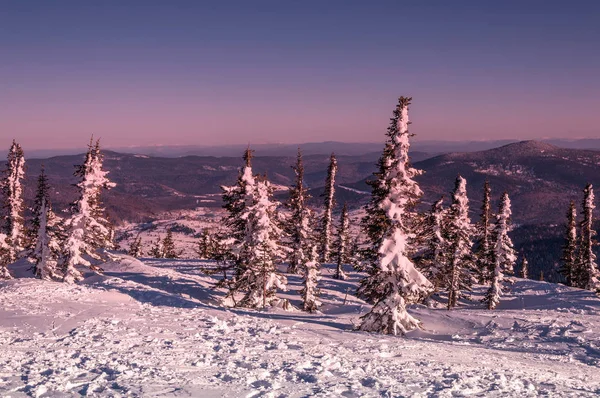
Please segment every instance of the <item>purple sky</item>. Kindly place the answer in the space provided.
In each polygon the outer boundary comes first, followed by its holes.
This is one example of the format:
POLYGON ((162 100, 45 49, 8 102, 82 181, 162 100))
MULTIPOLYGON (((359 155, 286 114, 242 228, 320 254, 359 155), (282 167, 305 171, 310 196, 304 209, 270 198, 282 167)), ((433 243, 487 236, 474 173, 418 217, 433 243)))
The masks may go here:
POLYGON ((412 130, 420 140, 441 139, 445 140, 562 137, 600 137, 600 1, 426 1, 241 1, 18 1, 0 0, 0 147, 7 147, 14 137, 27 149, 83 147, 93 132, 107 147, 156 144, 183 145, 326 141, 381 141, 398 95, 413 95, 412 130))

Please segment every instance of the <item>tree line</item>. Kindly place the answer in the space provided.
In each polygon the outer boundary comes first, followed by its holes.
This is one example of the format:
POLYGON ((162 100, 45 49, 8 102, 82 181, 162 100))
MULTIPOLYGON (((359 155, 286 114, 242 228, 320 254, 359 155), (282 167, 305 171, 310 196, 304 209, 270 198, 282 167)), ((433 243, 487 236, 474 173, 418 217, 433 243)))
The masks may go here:
MULTIPOLYGON (((458 175, 447 207, 442 196, 425 213, 416 210, 423 193, 415 178, 423 173, 410 165, 409 97, 400 97, 391 117, 382 154, 377 164, 377 170, 369 181, 372 196, 364 209, 360 237, 351 237, 348 207, 344 204, 337 224, 333 218, 335 202, 335 182, 338 165, 334 153, 330 158, 321 213, 307 205, 310 198, 305 182, 302 154, 299 149, 293 170, 295 178, 285 203, 275 201, 273 188, 266 175, 255 174, 252 167, 253 150, 247 148, 235 185, 221 187, 225 215, 219 232, 203 231, 198 246, 199 257, 214 259, 216 265, 205 271, 222 276, 215 286, 226 289, 228 305, 256 308, 275 306, 288 309, 291 304, 276 294, 287 289, 287 279, 278 266, 287 263, 287 273, 302 275, 303 285, 301 293, 303 310, 315 312, 321 307, 319 285, 322 263, 335 263, 334 279, 346 279, 345 265, 351 265, 364 275, 355 294, 373 305, 370 312, 361 317, 360 330, 393 334, 402 334, 422 324, 407 312, 407 305, 431 302, 433 295, 445 294, 447 310, 456 307, 470 292, 474 284, 488 285, 483 301, 488 309, 494 310, 512 281, 517 256, 511 238, 511 202, 507 192, 502 193, 498 212, 491 212, 491 185, 484 183, 481 212, 477 224, 470 219, 466 179, 458 175)), ((0 277, 11 278, 7 265, 21 258, 30 258, 35 265, 32 271, 40 278, 75 282, 83 278, 76 265, 86 266, 97 272, 102 272, 92 261, 105 260, 113 246, 114 231, 105 214, 101 199, 102 192, 114 186, 103 169, 99 142, 91 140, 83 164, 76 167, 78 197, 64 218, 53 212, 48 180, 42 167, 30 220, 24 220, 23 184, 25 161, 22 148, 13 141, 2 180, 3 220, 0 236, 0 277)), ((567 285, 600 292, 600 276, 596 262, 593 223, 594 197, 592 184, 584 188, 581 222, 577 223, 577 209, 572 202, 568 213, 561 272, 567 278, 567 285)), ((164 240, 158 239, 149 250, 153 257, 178 258, 172 234, 169 230, 164 240)), ((129 253, 138 258, 145 251, 139 234, 131 243, 129 253)), ((527 259, 523 258, 520 269, 522 277, 528 277, 527 259)))

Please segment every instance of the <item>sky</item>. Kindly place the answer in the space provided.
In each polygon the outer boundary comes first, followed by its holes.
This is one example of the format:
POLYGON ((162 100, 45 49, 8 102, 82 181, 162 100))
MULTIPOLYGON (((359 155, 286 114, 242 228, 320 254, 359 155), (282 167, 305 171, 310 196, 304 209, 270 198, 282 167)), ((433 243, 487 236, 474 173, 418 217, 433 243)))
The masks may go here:
POLYGON ((400 1, 308 0, 134 1, 0 0, 0 147, 8 147, 13 138, 31 149, 83 147, 92 133, 108 147, 148 145, 221 145, 245 143, 292 143, 330 141, 381 142, 399 95, 412 96, 411 127, 418 140, 477 140, 600 137, 600 1, 400 1))

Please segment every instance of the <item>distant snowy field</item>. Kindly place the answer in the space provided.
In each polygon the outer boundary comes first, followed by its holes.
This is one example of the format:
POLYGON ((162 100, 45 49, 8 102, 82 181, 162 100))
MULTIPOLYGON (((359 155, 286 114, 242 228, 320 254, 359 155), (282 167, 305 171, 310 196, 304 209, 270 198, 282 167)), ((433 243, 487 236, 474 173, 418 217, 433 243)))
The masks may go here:
MULTIPOLYGON (((191 260, 138 260, 123 256, 103 266, 105 275, 89 274, 82 284, 70 285, 23 278, 0 282, 0 395, 46 397, 79 395, 102 396, 220 397, 385 396, 445 397, 456 396, 596 396, 600 394, 600 299, 588 292, 553 284, 517 279, 497 311, 486 311, 478 301, 484 290, 476 287, 472 300, 449 312, 443 308, 413 307, 411 311, 423 321, 425 330, 412 332, 403 338, 351 331, 359 316, 367 312, 370 306, 352 296, 360 275, 350 272, 350 281, 333 281, 326 266, 322 283, 323 313, 315 315, 277 310, 259 312, 218 306, 225 292, 209 289, 215 280, 200 273, 199 266, 208 264, 191 260)), ((299 306, 300 279, 289 275, 290 290, 285 296, 299 306)), ((24 274, 25 264, 12 269, 15 274, 24 274)))

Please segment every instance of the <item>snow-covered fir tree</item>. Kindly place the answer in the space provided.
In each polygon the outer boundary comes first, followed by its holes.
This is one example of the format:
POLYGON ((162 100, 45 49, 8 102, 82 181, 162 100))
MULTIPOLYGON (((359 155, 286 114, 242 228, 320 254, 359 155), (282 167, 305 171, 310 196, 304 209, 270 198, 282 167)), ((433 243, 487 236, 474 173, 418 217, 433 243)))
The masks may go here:
POLYGON ((23 187, 23 182, 25 175, 25 162, 24 153, 20 145, 13 140, 7 159, 7 166, 1 184, 4 202, 3 204, 4 218, 4 229, 6 236, 5 240, 7 249, 6 258, 9 263, 16 261, 18 257, 23 251, 25 247, 25 231, 23 214, 24 210, 23 187))
POLYGON ((255 179, 253 176, 254 186, 251 205, 245 207, 244 211, 241 215, 246 221, 246 232, 239 255, 239 262, 241 266, 230 286, 230 296, 234 299, 237 292, 244 292, 244 297, 235 305, 244 307, 259 308, 273 305, 281 301, 276 295, 277 290, 286 290, 287 279, 277 271, 277 264, 286 255, 279 241, 282 231, 278 224, 278 217, 276 212, 277 204, 272 198, 273 191, 266 177, 255 179))
POLYGON ((408 244, 412 237, 409 210, 421 198, 422 192, 414 178, 419 172, 410 166, 408 151, 410 147, 408 126, 409 124, 408 109, 412 98, 400 97, 397 109, 397 126, 391 130, 390 141, 392 152, 384 154, 386 165, 379 184, 386 193, 379 203, 385 221, 376 225, 383 226, 381 245, 373 249, 378 253, 377 270, 367 275, 368 282, 361 285, 375 287, 366 294, 375 300, 375 304, 369 313, 361 317, 360 330, 390 334, 402 334, 420 326, 420 321, 410 315, 407 311, 407 305, 421 301, 433 291, 433 285, 415 267, 409 256, 410 248, 408 244))
MULTIPOLYGON (((404 141, 408 142, 411 135, 407 132, 401 133, 399 127, 409 123, 401 119, 401 110, 408 99, 401 96, 398 107, 394 110, 386 134, 387 138, 382 155, 378 161, 378 171, 374 173, 374 178, 366 182, 371 188, 371 199, 365 207, 366 214, 361 221, 361 226, 366 237, 366 247, 361 251, 363 267, 369 276, 361 281, 357 294, 368 302, 375 303, 384 293, 384 286, 380 284, 376 276, 380 271, 380 249, 387 234, 392 228, 392 220, 386 212, 391 190, 391 180, 390 174, 397 175, 396 166, 398 160, 398 153, 409 149, 404 147, 404 141), (406 140, 397 138, 406 135, 406 140)), ((416 251, 416 245, 414 233, 418 225, 418 216, 414 209, 423 193, 415 182, 416 190, 412 191, 406 190, 407 197, 403 201, 403 214, 402 223, 404 229, 412 232, 407 236, 406 249, 406 255, 411 254, 416 251)), ((423 173, 410 166, 408 155, 406 157, 405 172, 410 179, 423 173)))
POLYGON ((492 275, 491 285, 483 301, 487 304, 488 309, 492 310, 496 308, 499 303, 502 292, 502 287, 504 279, 504 275, 513 273, 516 256, 512 241, 508 234, 511 229, 510 221, 512 213, 511 208, 511 203, 508 194, 505 192, 502 197, 492 237, 492 244, 491 248, 493 255, 494 267, 494 271, 492 275))
POLYGON ((318 283, 320 279, 320 265, 318 259, 317 246, 312 245, 307 256, 307 260, 303 267, 303 288, 301 292, 304 310, 310 312, 317 312, 322 304, 319 300, 319 296, 320 292, 318 287, 318 283))
POLYGON ((239 247, 244 240, 246 233, 246 226, 247 220, 242 216, 246 211, 248 206, 252 205, 255 188, 255 177, 252 170, 252 163, 253 151, 248 147, 243 154, 244 166, 241 168, 235 185, 231 186, 221 186, 222 192, 223 208, 228 212, 222 223, 228 228, 227 235, 233 239, 235 245, 239 247))
POLYGON ((493 257, 491 250, 490 240, 491 238, 491 231, 493 227, 491 220, 491 190, 489 182, 486 179, 483 189, 483 196, 480 219, 476 226, 476 230, 478 238, 475 245, 475 254, 479 283, 485 284, 490 282, 494 270, 493 257))
POLYGON ((47 177, 42 167, 38 180, 36 195, 34 202, 34 206, 32 210, 33 216, 30 229, 34 234, 30 237, 31 253, 30 257, 35 264, 34 269, 34 274, 39 278, 46 280, 59 279, 61 276, 58 263, 62 252, 62 244, 65 238, 65 234, 64 227, 60 218, 53 212, 49 196, 50 192, 50 188, 47 177))
POLYGON ((351 250, 349 218, 347 204, 344 203, 340 217, 340 221, 337 233, 337 239, 335 245, 336 271, 333 275, 333 279, 345 280, 347 277, 343 269, 343 265, 351 263, 350 254, 350 250, 351 250))
POLYGON ((133 241, 131 241, 130 246, 128 250, 128 255, 133 256, 131 257, 139 258, 143 256, 143 245, 141 235, 138 233, 136 237, 135 237, 133 241))
POLYGON ((520 274, 521 278, 526 279, 528 279, 529 275, 529 266, 527 258, 523 255, 520 268, 521 272, 520 274))
POLYGON ((567 213, 567 221, 565 235, 565 243, 563 247, 561 260, 562 266, 559 271, 566 279, 567 286, 578 286, 577 274, 578 264, 578 260, 577 223, 577 212, 575 202, 571 200, 569 210, 567 213))
POLYGON ((108 172, 103 170, 103 157, 101 153, 99 139, 95 143, 91 140, 86 154, 84 163, 76 168, 75 176, 82 178, 76 185, 80 195, 72 207, 72 215, 67 221, 67 238, 65 244, 62 264, 65 281, 70 283, 83 279, 81 274, 74 265, 84 265, 97 270, 85 256, 95 259, 103 258, 97 250, 111 247, 109 224, 101 200, 102 191, 109 189, 115 186, 107 177, 108 172))
POLYGON ((290 214, 286 224, 286 231, 290 239, 290 249, 288 273, 298 273, 304 267, 308 260, 309 250, 312 245, 313 233, 310 222, 312 217, 312 213, 306 204, 310 197, 304 184, 304 168, 301 151, 298 148, 297 160, 296 164, 293 168, 295 175, 295 179, 294 183, 289 190, 289 197, 286 206, 290 214))
POLYGON ((174 242, 172 230, 168 229, 165 237, 162 242, 162 250, 164 258, 173 259, 179 258, 179 256, 174 242))
POLYGON ((330 157, 330 162, 328 168, 324 195, 325 199, 324 206, 324 212, 321 227, 321 238, 320 236, 321 244, 321 259, 324 264, 330 261, 331 249, 332 242, 333 212, 335 205, 335 180, 338 167, 337 164, 337 160, 333 152, 330 157))
POLYGON ((445 282, 446 270, 446 259, 444 256, 447 252, 446 230, 447 226, 447 216, 448 210, 443 207, 443 196, 431 206, 431 210, 425 215, 421 229, 422 238, 426 243, 422 254, 419 259, 419 267, 436 289, 439 289, 448 284, 445 282))
POLYGON ((597 232, 593 229, 593 211, 595 208, 594 200, 595 200, 592 184, 587 184, 584 190, 584 197, 582 205, 582 211, 583 219, 580 224, 581 233, 580 260, 576 275, 578 282, 578 286, 587 290, 600 291, 600 274, 596 260, 596 256, 594 252, 594 247, 597 243, 594 238, 597 232))
POLYGON ((474 230, 468 214, 469 210, 469 203, 466 188, 466 181, 463 177, 458 176, 455 183, 455 188, 452 194, 453 201, 448 216, 448 226, 446 230, 446 237, 448 253, 445 255, 447 263, 447 273, 448 309, 455 307, 462 291, 470 289, 475 280, 473 273, 472 237, 474 230))

